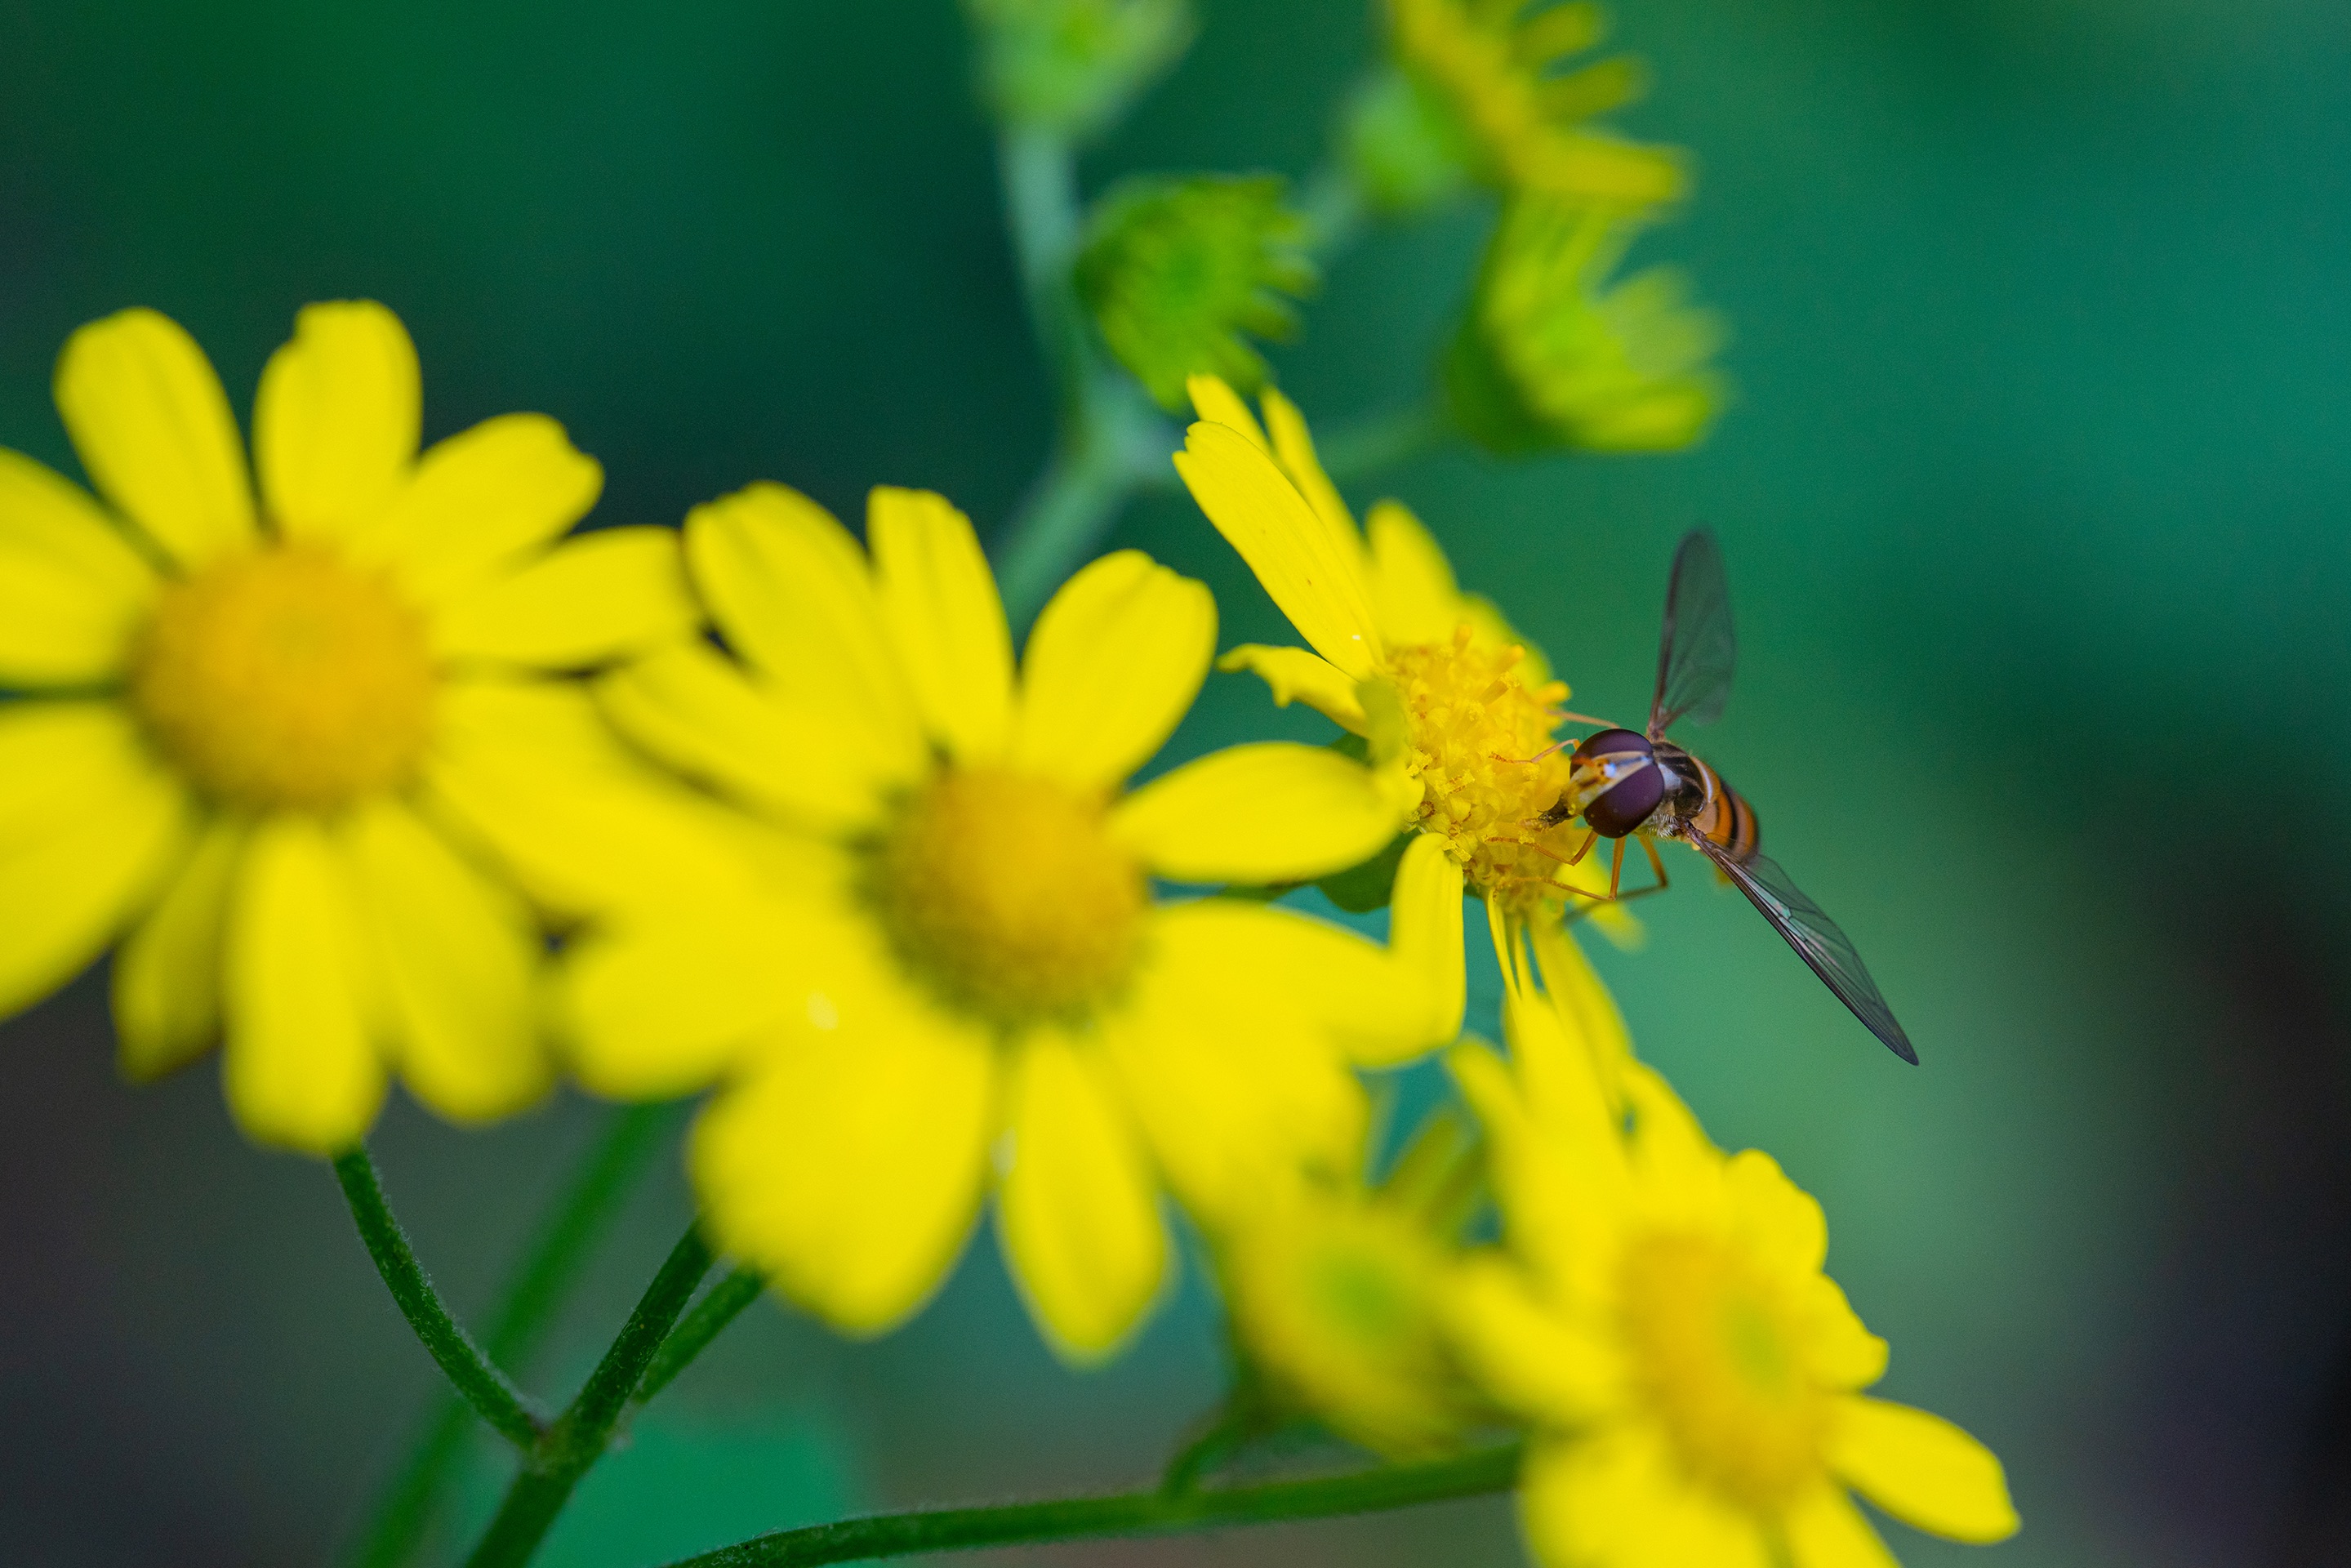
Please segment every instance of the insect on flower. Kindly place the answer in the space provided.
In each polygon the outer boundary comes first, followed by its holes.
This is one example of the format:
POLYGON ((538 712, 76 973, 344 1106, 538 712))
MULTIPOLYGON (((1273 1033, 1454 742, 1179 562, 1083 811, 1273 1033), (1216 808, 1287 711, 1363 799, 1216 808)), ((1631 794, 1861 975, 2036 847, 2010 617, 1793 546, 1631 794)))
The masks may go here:
POLYGON ((1685 536, 1677 551, 1665 611, 1656 684, 1645 733, 1612 725, 1587 737, 1573 747, 1569 789, 1539 821, 1554 824, 1580 814, 1590 831, 1569 862, 1580 861, 1600 837, 1615 841, 1608 897, 1617 898, 1626 838, 1637 838, 1658 880, 1652 893, 1667 886, 1666 867, 1654 844, 1657 837, 1678 841, 1699 852, 1742 893, 1835 995, 1896 1055, 1916 1065, 1916 1051, 1846 935, 1760 848, 1760 826, 1754 809, 1709 766, 1664 737, 1679 718, 1702 726, 1719 718, 1727 701, 1735 664, 1736 644, 1721 554, 1711 533, 1698 529, 1685 536))

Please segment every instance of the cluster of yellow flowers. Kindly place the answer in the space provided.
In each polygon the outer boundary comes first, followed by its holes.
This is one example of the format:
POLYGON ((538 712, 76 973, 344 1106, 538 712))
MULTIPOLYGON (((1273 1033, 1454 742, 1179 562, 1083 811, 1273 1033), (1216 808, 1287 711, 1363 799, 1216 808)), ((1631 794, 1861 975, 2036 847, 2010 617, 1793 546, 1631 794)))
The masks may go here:
POLYGON ((404 329, 380 305, 311 306, 260 382, 250 470, 225 394, 197 345, 162 316, 131 309, 75 333, 57 368, 57 403, 99 499, 22 455, 1 455, 0 1009, 25 1007, 110 948, 123 1071, 147 1080, 220 1046, 229 1107, 257 1141, 330 1155, 365 1136, 392 1078, 447 1118, 484 1123, 533 1103, 561 1074, 621 1099, 706 1093, 688 1155, 708 1235, 795 1303, 848 1333, 878 1333, 914 1313, 951 1269, 985 1207, 1040 1331, 1075 1363, 1113 1354, 1165 1289, 1170 1197, 1207 1237, 1268 1399, 1392 1454, 1437 1452, 1484 1427, 1531 1431, 1521 1499, 1531 1545, 1551 1564, 1875 1564, 1889 1559, 1844 1489, 1949 1537, 1995 1540, 2016 1526, 1996 1460, 1936 1416, 1861 1396, 1886 1359, 1824 1275, 1822 1214, 1761 1155, 1723 1155, 1647 1068, 1562 921, 1566 875, 1542 819, 1564 783, 1548 747, 1566 690, 1490 604, 1461 592, 1430 534, 1391 502, 1359 532, 1292 405, 1269 392, 1260 421, 1219 381, 1197 379, 1182 477, 1311 648, 1240 647, 1225 657, 1364 738, 1361 750, 1263 742, 1212 753, 1129 789, 1189 708, 1217 653, 1208 591, 1131 549, 1099 559, 1061 586, 1019 653, 971 525, 938 495, 876 488, 861 540, 804 495, 763 483, 695 508, 683 528, 569 532, 597 498, 601 471, 541 416, 495 419, 420 453, 419 366, 404 329), (1483 1139, 1447 1119, 1373 1184, 1364 1073, 1445 1050, 1483 1139), (1375 857, 1405 833, 1385 944, 1261 899, 1202 894, 1325 876, 1375 857), (1507 1061, 1460 1032, 1465 891, 1483 903, 1505 967, 1507 1061), (1484 1180, 1503 1217, 1499 1244, 1464 1240, 1484 1180))

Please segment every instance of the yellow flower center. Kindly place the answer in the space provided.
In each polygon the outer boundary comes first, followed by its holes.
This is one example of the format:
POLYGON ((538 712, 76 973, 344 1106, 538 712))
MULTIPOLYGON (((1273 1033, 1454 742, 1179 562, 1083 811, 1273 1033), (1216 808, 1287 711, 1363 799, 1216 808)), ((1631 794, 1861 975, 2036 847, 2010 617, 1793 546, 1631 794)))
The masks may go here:
POLYGON ((1802 1357, 1801 1340, 1784 1300, 1742 1259, 1718 1240, 1670 1233, 1637 1241, 1624 1257, 1620 1277, 1622 1327, 1645 1393, 1689 1472, 1735 1502, 1757 1511, 1772 1511, 1791 1501, 1819 1473, 1827 1406, 1802 1357))
POLYGON ((422 622, 382 577, 354 569, 321 548, 289 544, 228 558, 163 591, 134 651, 129 680, 131 701, 163 749, 200 788, 224 801, 259 809, 329 810, 402 783, 413 772, 430 737, 436 679, 422 622))
POLYGON ((994 769, 946 768, 910 798, 875 848, 869 870, 868 892, 899 957, 948 1004, 999 1025, 1082 1017, 1122 989, 1135 964, 1148 898, 1143 868, 1108 832, 1107 803, 1045 779, 994 769))
POLYGON ((1561 856, 1574 840, 1563 823, 1546 826, 1538 820, 1558 802, 1569 781, 1570 765, 1565 751, 1549 751, 1558 716, 1552 709, 1568 695, 1561 682, 1530 687, 1522 676, 1523 648, 1479 643, 1465 623, 1449 643, 1393 649, 1387 664, 1405 714, 1406 771, 1424 786, 1417 827, 1444 838, 1474 890, 1513 909, 1527 909, 1552 894, 1561 856))

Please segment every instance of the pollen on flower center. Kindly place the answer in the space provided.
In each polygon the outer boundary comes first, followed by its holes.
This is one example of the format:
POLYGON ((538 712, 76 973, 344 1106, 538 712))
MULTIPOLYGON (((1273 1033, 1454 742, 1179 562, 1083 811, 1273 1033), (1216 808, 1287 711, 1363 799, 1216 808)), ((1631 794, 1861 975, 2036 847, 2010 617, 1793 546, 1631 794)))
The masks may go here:
POLYGON ((1478 643, 1465 623, 1448 643, 1409 646, 1390 652, 1388 669, 1405 709, 1407 747, 1405 768, 1424 786, 1417 827, 1446 838, 1452 857, 1479 893, 1520 905, 1537 902, 1550 889, 1565 833, 1537 820, 1558 802, 1569 781, 1570 765, 1564 753, 1549 751, 1566 687, 1556 682, 1530 686, 1522 670, 1524 649, 1478 643))
POLYGON ((914 794, 874 848, 867 890, 899 956, 948 1003, 998 1025, 1078 1016, 1115 994, 1133 972, 1148 892, 1143 868, 1109 835, 1106 804, 1045 779, 993 769, 947 768, 914 794))
POLYGON ((1670 1233, 1636 1241, 1625 1255, 1619 1280, 1622 1324, 1644 1390, 1688 1471, 1740 1505, 1764 1511, 1784 1505, 1818 1475, 1827 1403, 1802 1360, 1801 1342, 1783 1300, 1745 1261, 1717 1240, 1670 1233))
POLYGON ((164 751, 204 790, 225 802, 263 809, 329 810, 398 785, 414 770, 429 738, 436 680, 423 623, 382 577, 353 568, 323 548, 293 545, 268 548, 223 560, 163 591, 133 653, 129 684, 131 703, 164 751))

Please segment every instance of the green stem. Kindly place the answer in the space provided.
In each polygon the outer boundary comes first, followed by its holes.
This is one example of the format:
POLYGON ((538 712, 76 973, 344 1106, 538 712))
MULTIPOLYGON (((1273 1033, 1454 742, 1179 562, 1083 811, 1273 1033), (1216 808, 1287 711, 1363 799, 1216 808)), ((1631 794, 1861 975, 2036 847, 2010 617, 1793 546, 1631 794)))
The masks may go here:
POLYGON ((654 1397, 764 1291, 764 1281, 748 1268, 739 1268, 700 1300, 663 1343, 632 1396, 632 1402, 641 1406, 654 1397))
MULTIPOLYGON (((650 1166, 674 1117, 674 1106, 632 1106, 615 1112, 558 1202, 542 1220, 533 1245, 507 1284, 486 1336, 488 1359, 496 1367, 521 1369, 528 1363, 622 1199, 650 1166)), ((440 1393, 410 1454, 387 1488, 348 1559, 352 1568, 395 1568, 413 1554, 433 1515, 444 1478, 461 1450, 468 1427, 468 1407, 451 1392, 440 1393)))
POLYGON ((1109 1497, 882 1515, 772 1533, 673 1563, 669 1568, 789 1568, 982 1547, 1276 1522, 1377 1511, 1502 1491, 1514 1485, 1520 1457, 1516 1444, 1440 1461, 1330 1477, 1174 1493, 1155 1490, 1109 1497))
POLYGON ((606 1451, 616 1422, 714 1260, 697 1227, 689 1226, 576 1398, 531 1448, 486 1531, 468 1560, 469 1568, 513 1568, 530 1558, 579 1481, 606 1451))
POLYGON ((528 1449, 542 1438, 541 1424, 514 1385, 488 1361, 444 1305, 416 1260, 406 1237, 385 1201, 375 1168, 363 1145, 336 1158, 334 1167, 362 1239, 383 1280, 413 1330, 458 1393, 488 1424, 517 1447, 528 1449))

